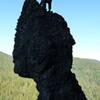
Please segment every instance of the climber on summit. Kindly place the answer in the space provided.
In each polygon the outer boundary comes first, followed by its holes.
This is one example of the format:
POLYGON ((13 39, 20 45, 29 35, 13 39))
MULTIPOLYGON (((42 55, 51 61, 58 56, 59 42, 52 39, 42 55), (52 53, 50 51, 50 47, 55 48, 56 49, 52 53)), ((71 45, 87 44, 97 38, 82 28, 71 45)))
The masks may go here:
POLYGON ((40 5, 44 8, 46 9, 46 2, 48 5, 49 12, 51 10, 51 6, 52 0, 41 0, 41 1, 40 5))

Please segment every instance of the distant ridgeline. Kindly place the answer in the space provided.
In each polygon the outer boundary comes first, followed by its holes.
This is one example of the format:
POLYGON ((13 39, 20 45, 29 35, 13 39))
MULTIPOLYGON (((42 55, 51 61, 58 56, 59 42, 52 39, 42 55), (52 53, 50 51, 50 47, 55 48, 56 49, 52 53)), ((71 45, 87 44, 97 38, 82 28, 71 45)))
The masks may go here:
POLYGON ((26 0, 23 7, 20 18, 19 19, 17 25, 15 38, 15 42, 13 54, 14 68, 14 72, 18 74, 22 77, 25 77, 34 79, 37 84, 37 88, 39 92, 38 100, 87 100, 80 86, 79 86, 74 73, 71 72, 72 64, 73 60, 72 51, 72 47, 75 43, 75 42, 71 34, 66 22, 63 17, 57 14, 58 13, 49 12, 45 11, 39 4, 36 0, 26 0))

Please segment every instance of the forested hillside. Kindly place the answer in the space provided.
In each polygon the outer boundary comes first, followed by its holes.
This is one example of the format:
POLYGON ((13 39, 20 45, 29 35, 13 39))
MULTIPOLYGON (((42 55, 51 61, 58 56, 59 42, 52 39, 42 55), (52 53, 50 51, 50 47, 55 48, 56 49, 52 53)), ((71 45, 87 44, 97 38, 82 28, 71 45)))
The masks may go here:
MULTIPOLYGON (((8 55, 1 52, 0 53, 0 100, 36 100, 38 93, 38 92, 35 87, 36 86, 35 82, 31 79, 22 78, 15 74, 14 75, 13 68, 12 57, 8 55)), ((75 73, 80 85, 82 86, 82 88, 84 91, 88 99, 89 100, 100 100, 100 94, 99 96, 100 90, 100 62, 95 60, 85 59, 74 58, 73 67, 72 71, 75 73)))
POLYGON ((73 71, 76 75, 79 82, 82 87, 82 88, 84 91, 88 99, 89 100, 100 100, 100 61, 92 60, 88 59, 84 59, 74 58, 73 71))

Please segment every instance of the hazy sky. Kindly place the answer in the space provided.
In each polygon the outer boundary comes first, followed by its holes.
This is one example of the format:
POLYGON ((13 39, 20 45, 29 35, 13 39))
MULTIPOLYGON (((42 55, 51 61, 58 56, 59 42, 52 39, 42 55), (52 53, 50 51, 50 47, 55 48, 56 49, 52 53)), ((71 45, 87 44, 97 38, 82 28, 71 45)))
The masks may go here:
MULTIPOLYGON (((100 60, 100 0, 53 0, 52 6, 52 10, 60 14, 64 17, 67 22, 73 36, 76 41, 76 45, 73 48, 73 53, 75 57, 89 58, 96 59, 100 60)), ((0 0, 0 51, 10 54, 12 54, 14 42, 15 29, 17 22, 17 18, 18 20, 21 11, 24 0, 0 0)))

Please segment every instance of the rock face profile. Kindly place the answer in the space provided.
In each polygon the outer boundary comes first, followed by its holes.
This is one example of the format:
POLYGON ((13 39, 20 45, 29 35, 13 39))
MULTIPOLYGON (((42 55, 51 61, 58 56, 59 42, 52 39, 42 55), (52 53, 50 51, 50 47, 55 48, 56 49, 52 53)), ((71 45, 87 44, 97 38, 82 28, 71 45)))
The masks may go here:
POLYGON ((36 0, 26 0, 24 3, 22 11, 17 24, 15 38, 15 43, 13 52, 14 72, 17 74, 22 77, 30 78, 34 79, 37 84, 37 88, 39 92, 38 100, 87 100, 80 86, 79 86, 74 73, 71 72, 72 64, 73 60, 72 51, 72 47, 75 43, 75 42, 71 34, 70 35, 70 30, 66 22, 63 17, 56 13, 50 12, 45 11, 39 4, 36 0))

